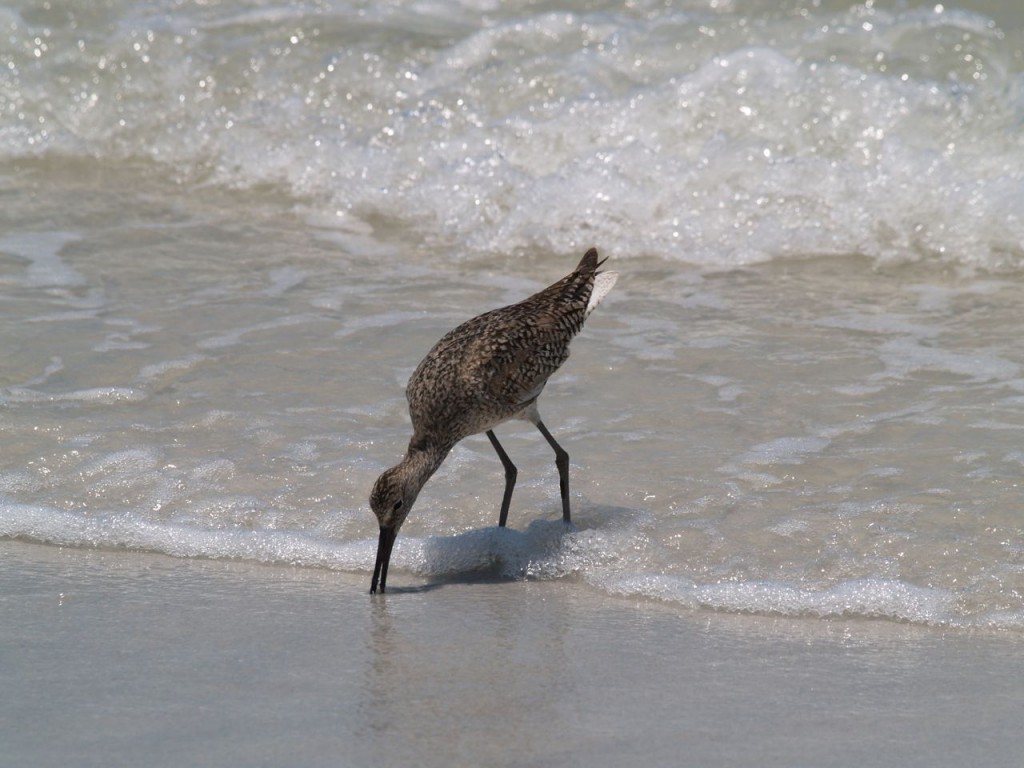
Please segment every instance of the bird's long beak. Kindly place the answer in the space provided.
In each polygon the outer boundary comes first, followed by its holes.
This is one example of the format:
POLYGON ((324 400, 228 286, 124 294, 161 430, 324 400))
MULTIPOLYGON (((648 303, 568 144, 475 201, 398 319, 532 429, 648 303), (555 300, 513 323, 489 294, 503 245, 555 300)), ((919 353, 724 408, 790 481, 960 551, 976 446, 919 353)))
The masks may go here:
POLYGON ((371 594, 376 593, 379 582, 380 592, 384 593, 388 568, 394 543, 397 536, 397 527, 387 527, 381 526, 376 561, 370 589, 371 594))

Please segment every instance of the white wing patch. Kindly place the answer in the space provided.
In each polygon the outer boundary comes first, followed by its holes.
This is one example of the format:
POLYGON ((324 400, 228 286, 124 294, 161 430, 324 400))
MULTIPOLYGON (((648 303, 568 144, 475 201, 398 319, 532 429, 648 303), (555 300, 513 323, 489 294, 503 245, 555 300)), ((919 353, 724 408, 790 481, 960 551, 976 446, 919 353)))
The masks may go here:
POLYGON ((616 282, 619 276, 617 272, 602 272, 595 276, 593 289, 586 308, 586 316, 588 316, 600 303, 610 291, 616 282))

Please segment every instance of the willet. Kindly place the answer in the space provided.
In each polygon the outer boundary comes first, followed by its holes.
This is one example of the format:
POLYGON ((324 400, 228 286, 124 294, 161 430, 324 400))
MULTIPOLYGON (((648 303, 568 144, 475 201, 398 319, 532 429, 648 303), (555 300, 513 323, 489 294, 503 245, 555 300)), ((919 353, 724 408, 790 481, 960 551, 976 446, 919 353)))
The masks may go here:
POLYGON ((570 522, 569 455, 556 441, 540 418, 536 402, 549 378, 568 358, 571 339, 580 331, 587 316, 611 290, 618 276, 616 272, 599 272, 598 252, 594 248, 588 250, 574 271, 551 286, 518 303, 484 313, 460 325, 440 339, 415 369, 405 389, 414 432, 403 460, 380 475, 371 492, 370 505, 380 524, 379 542, 370 593, 384 592, 389 562, 396 537, 422 487, 442 463, 451 449, 464 437, 485 431, 505 470, 505 487, 499 517, 499 526, 505 526, 518 471, 492 431, 495 426, 512 419, 524 419, 534 424, 555 452, 564 521, 570 522))

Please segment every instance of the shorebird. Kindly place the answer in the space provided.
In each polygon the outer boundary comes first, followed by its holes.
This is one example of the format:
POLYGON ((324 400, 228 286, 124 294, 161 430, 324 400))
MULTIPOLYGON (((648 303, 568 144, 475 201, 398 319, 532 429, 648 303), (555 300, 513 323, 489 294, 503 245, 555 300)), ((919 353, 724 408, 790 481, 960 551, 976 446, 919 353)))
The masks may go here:
POLYGON ((405 390, 414 432, 402 461, 379 476, 370 494, 370 505, 379 523, 379 540, 370 593, 384 592, 389 562, 396 537, 422 487, 440 466, 454 445, 469 435, 485 432, 505 469, 505 486, 498 524, 504 528, 518 471, 494 434, 493 428, 507 420, 522 419, 534 424, 555 452, 564 521, 570 522, 569 457, 542 422, 536 403, 549 378, 569 357, 569 344, 590 314, 611 289, 619 276, 614 272, 600 272, 597 249, 589 249, 571 274, 523 301, 478 315, 443 336, 414 370, 405 390))

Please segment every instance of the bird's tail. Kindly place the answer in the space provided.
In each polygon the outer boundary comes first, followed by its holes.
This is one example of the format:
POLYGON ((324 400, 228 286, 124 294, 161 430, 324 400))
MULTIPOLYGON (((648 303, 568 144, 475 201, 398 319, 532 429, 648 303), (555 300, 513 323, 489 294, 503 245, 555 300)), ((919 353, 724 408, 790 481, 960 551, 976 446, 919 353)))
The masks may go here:
POLYGON ((599 260, 597 249, 592 247, 584 255, 576 268, 575 272, 590 273, 595 272, 608 258, 599 260))
POLYGON ((611 290, 618 278, 618 272, 602 272, 597 270, 608 258, 599 260, 596 248, 591 248, 585 253, 575 272, 593 276, 593 286, 587 304, 584 317, 588 316, 600 303, 611 290))

